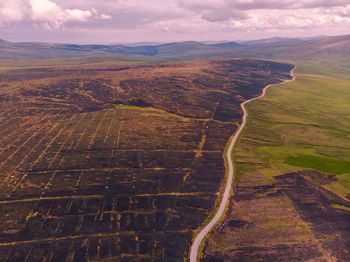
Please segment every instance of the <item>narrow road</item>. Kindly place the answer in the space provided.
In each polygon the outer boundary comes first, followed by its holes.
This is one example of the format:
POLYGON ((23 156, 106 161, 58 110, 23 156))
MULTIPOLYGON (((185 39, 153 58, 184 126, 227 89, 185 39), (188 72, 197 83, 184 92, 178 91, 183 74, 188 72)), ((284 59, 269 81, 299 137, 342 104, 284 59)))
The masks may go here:
MULTIPOLYGON (((265 87, 261 95, 252 99, 248 100, 241 104, 241 107, 243 111, 243 118, 242 123, 238 129, 233 136, 229 145, 226 156, 227 161, 228 165, 228 173, 227 180, 224 192, 221 201, 219 208, 215 215, 203 229, 199 233, 195 238, 192 244, 190 252, 190 262, 197 262, 197 258, 199 262, 198 254, 202 243, 204 239, 217 223, 224 213, 226 207, 229 201, 230 192, 232 187, 234 175, 234 168, 233 164, 232 155, 233 149, 240 135, 246 124, 248 114, 246 110, 245 105, 250 102, 261 98, 265 95, 268 88, 273 85, 278 85, 276 84, 272 84, 265 87)), ((286 80, 283 82, 277 84, 282 84, 293 81, 295 80, 294 71, 296 69, 296 65, 291 71, 291 76, 294 77, 290 80, 286 80)))

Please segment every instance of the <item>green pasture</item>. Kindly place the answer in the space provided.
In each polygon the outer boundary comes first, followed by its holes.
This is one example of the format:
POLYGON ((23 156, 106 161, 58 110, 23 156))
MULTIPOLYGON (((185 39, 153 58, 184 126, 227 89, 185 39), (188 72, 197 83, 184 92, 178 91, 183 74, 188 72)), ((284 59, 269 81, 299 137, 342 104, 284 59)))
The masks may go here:
POLYGON ((235 158, 237 162, 237 167, 239 175, 247 175, 251 173, 261 173, 267 179, 291 171, 310 169, 336 175, 339 181, 327 186, 332 190, 343 195, 348 195, 350 191, 350 75, 344 70, 319 65, 299 64, 295 72, 296 80, 282 85, 271 86, 264 98, 255 101, 247 105, 249 115, 247 125, 236 148, 235 158))

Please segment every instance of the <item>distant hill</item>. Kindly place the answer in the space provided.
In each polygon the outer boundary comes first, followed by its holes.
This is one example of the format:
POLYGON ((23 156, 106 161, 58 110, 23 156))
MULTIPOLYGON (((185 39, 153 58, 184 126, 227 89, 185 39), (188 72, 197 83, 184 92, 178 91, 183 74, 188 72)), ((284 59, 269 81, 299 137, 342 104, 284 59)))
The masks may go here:
POLYGON ((270 43, 266 42, 259 44, 255 44, 253 47, 250 43, 251 48, 246 48, 241 50, 241 55, 246 56, 251 56, 265 58, 285 59, 302 61, 305 62, 317 62, 327 64, 335 64, 346 66, 350 66, 350 34, 345 36, 320 37, 307 40, 293 39, 272 42, 270 43))
POLYGON ((61 58, 79 56, 86 55, 86 56, 90 55, 90 50, 82 50, 78 48, 69 48, 70 45, 50 43, 16 43, 0 40, 0 59, 40 59, 61 58))
POLYGON ((303 41, 300 39, 294 38, 288 38, 274 37, 272 38, 262 39, 250 41, 244 42, 244 45, 249 46, 257 46, 269 44, 284 43, 284 44, 299 43, 303 41))
POLYGON ((315 38, 301 39, 280 38, 278 37, 245 42, 240 44, 235 42, 207 43, 203 43, 191 41, 154 45, 129 46, 127 45, 87 45, 67 44, 45 43, 15 43, 3 40, 0 40, 0 59, 44 59, 73 57, 106 55, 110 54, 117 55, 137 57, 148 57, 172 59, 214 58, 233 57, 250 57, 272 59, 285 59, 303 61, 311 61, 330 64, 335 62, 346 65, 350 65, 350 35, 344 36, 320 36, 315 38))
POLYGON ((211 48, 210 47, 210 46, 199 42, 191 41, 188 41, 184 42, 164 44, 157 47, 157 55, 166 56, 182 55, 187 54, 198 52, 198 50, 205 51, 206 51, 211 48))
POLYGON ((209 46, 213 47, 220 48, 231 48, 242 47, 242 45, 236 42, 225 42, 223 43, 212 44, 209 46))
POLYGON ((55 58, 81 56, 87 56, 110 53, 113 54, 129 55, 144 56, 154 56, 171 58, 175 58, 187 56, 197 56, 220 53, 224 49, 237 47, 241 45, 234 42, 210 45, 192 41, 174 43, 170 43, 158 45, 129 46, 125 45, 89 45, 42 43, 16 43, 0 40, 0 59, 34 59, 55 58))

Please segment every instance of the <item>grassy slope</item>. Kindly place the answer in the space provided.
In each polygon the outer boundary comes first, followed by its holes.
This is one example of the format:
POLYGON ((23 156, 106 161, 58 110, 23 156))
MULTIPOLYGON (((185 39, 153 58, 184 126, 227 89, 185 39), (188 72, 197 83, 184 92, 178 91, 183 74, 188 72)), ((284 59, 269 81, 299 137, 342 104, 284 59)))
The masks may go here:
POLYGON ((248 105, 249 121, 236 149, 236 159, 238 163, 238 174, 261 173, 267 178, 284 173, 288 171, 304 169, 313 169, 337 175, 338 181, 328 187, 340 194, 345 195, 350 194, 350 76, 342 71, 328 68, 317 65, 301 64, 295 72, 297 79, 293 82, 283 85, 272 86, 265 97, 248 105))

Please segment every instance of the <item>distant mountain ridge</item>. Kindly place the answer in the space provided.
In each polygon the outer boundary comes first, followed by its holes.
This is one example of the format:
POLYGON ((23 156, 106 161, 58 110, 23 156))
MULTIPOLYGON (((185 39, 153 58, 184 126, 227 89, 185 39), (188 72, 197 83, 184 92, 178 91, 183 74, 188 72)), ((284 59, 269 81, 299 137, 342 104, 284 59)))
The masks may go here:
POLYGON ((330 62, 334 59, 341 60, 346 63, 350 63, 350 35, 343 36, 321 36, 313 38, 304 39, 292 38, 283 38, 277 37, 244 42, 240 43, 234 42, 204 43, 192 41, 179 42, 154 45, 149 45, 131 46, 118 44, 114 45, 86 45, 31 42, 19 43, 10 42, 5 40, 0 40, 0 59, 43 59, 106 55, 119 55, 137 57, 149 57, 165 59, 188 59, 238 57, 247 57, 301 60, 305 61, 310 60, 324 62, 330 62))
POLYGON ((130 45, 89 45, 67 44, 25 42, 15 43, 0 39, 0 59, 17 59, 21 58, 34 59, 60 57, 64 57, 99 54, 106 53, 128 55, 153 56, 164 56, 168 57, 177 56, 180 54, 186 54, 191 55, 191 53, 218 51, 222 48, 232 48, 241 46, 239 43, 233 42, 214 44, 206 44, 194 41, 178 42, 155 45, 144 45, 138 46, 130 45))
POLYGON ((272 37, 274 38, 270 38, 255 40, 244 42, 245 45, 254 46, 266 44, 286 43, 297 42, 302 42, 302 40, 297 38, 290 38, 272 37))

